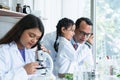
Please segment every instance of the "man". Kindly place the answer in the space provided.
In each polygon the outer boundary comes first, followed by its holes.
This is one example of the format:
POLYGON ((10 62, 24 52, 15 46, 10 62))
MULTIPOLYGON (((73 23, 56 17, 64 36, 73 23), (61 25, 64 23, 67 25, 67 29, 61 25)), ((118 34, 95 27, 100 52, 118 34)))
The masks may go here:
POLYGON ((71 41, 73 45, 76 45, 81 48, 78 49, 80 49, 79 52, 80 50, 79 54, 80 52, 80 56, 79 59, 80 57, 79 64, 80 67, 83 71, 85 68, 85 70, 89 71, 93 69, 94 67, 94 63, 93 59, 92 50, 91 46, 93 37, 92 32, 92 27, 93 25, 90 19, 84 17, 77 19, 77 20, 75 24, 76 25, 75 34, 76 35, 74 35, 72 40, 71 41), (84 66, 84 69, 83 68, 84 66))
MULTIPOLYGON (((80 47, 79 50, 80 48, 79 52, 80 50, 79 54, 80 53, 79 57, 80 55, 79 65, 83 67, 79 67, 82 69, 84 67, 88 68, 86 70, 89 68, 91 68, 91 66, 93 67, 94 65, 92 56, 91 43, 93 42, 91 42, 93 38, 93 36, 91 36, 92 30, 92 25, 93 25, 91 21, 90 20, 90 19, 83 17, 81 18, 80 18, 76 21, 75 26, 76 24, 75 34, 72 40, 71 41, 71 42, 74 47, 74 43, 77 43, 77 48, 79 46, 80 47)), ((50 54, 54 62, 56 61, 56 58, 57 54, 55 50, 54 49, 54 44, 56 36, 56 32, 51 32, 53 33, 49 33, 44 36, 42 42, 45 47, 50 50, 50 54)), ((76 51, 77 49, 76 47, 76 51)))

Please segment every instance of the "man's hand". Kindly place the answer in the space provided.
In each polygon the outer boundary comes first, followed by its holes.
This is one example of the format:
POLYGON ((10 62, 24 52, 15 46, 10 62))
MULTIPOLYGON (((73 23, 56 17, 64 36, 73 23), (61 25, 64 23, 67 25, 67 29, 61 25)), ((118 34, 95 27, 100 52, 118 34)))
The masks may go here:
POLYGON ((91 34, 87 41, 89 43, 92 45, 93 43, 93 38, 94 38, 93 34, 91 34))

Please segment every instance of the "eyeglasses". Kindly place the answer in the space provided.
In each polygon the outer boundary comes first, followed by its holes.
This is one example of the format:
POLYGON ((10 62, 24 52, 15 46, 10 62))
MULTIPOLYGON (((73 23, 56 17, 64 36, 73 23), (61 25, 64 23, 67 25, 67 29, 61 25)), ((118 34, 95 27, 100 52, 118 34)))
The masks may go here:
POLYGON ((81 35, 88 37, 92 34, 91 33, 87 33, 83 31, 78 31, 80 32, 80 36, 81 35))

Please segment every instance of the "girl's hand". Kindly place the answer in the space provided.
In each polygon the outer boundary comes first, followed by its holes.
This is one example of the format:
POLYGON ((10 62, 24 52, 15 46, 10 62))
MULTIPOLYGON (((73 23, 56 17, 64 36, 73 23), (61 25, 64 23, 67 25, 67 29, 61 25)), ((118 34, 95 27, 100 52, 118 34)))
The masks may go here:
POLYGON ((51 53, 49 52, 51 51, 46 48, 45 47, 42 43, 41 46, 42 51, 49 53, 51 53))
POLYGON ((34 74, 36 72, 37 68, 39 65, 39 63, 37 62, 33 62, 26 64, 24 67, 25 71, 26 69, 27 74, 34 74))

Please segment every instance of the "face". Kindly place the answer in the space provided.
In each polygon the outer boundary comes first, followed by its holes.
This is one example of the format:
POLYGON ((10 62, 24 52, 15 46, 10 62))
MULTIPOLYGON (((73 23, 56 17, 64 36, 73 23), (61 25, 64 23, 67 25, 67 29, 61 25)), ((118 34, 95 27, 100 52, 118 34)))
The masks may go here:
POLYGON ((25 48, 30 48, 36 44, 36 41, 37 43, 42 34, 38 28, 34 28, 32 29, 25 30, 21 36, 20 41, 18 45, 18 48, 22 48, 27 47, 25 48))
POLYGON ((63 35, 66 39, 71 40, 72 36, 73 37, 75 29, 75 25, 74 25, 72 26, 71 26, 67 29, 66 30, 63 26, 63 31, 62 29, 63 35))
POLYGON ((88 39, 90 35, 92 30, 92 26, 85 23, 87 22, 84 21, 83 20, 79 26, 81 26, 79 28, 75 30, 75 34, 74 38, 76 42, 82 43, 88 39))

